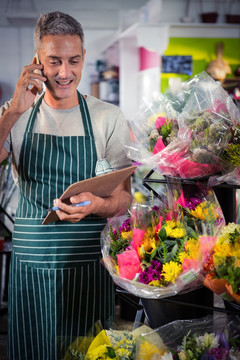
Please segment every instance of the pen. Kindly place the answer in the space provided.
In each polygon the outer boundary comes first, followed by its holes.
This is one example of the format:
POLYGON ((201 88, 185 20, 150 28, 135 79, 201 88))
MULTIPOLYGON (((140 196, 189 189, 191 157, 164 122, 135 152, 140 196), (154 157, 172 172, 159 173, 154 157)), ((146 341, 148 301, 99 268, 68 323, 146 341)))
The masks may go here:
MULTIPOLYGON (((84 201, 79 203, 73 204, 70 205, 74 207, 79 207, 86 206, 90 204, 90 201, 84 201)), ((59 207, 55 206, 56 207, 49 208, 48 211, 52 211, 61 210, 59 207)))

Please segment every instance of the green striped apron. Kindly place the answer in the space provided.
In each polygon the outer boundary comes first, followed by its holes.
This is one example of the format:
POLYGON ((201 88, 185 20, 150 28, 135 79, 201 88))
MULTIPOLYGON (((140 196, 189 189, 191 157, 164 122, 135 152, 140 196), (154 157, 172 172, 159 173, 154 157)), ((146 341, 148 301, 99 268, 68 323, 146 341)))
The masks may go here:
POLYGON ((100 234, 106 223, 106 219, 91 215, 77 223, 63 222, 59 221, 48 225, 42 225, 43 218, 47 215, 47 209, 52 206, 53 199, 58 198, 71 183, 94 176, 97 157, 91 121, 85 99, 78 93, 80 109, 85 132, 85 136, 60 137, 47 134, 34 133, 34 123, 42 98, 38 101, 29 118, 24 137, 20 155, 19 168, 19 200, 13 235, 13 249, 11 259, 9 283, 9 318, 8 351, 9 359, 40 360, 62 359, 69 345, 79 337, 89 332, 96 321, 100 320, 104 327, 108 327, 114 319, 114 298, 113 283, 108 273, 99 261, 101 257, 100 234))

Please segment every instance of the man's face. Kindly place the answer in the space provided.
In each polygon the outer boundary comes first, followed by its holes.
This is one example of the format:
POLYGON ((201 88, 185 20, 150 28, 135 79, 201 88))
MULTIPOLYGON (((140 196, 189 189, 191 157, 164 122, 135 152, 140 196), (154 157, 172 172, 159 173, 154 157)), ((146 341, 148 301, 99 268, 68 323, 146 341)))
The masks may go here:
POLYGON ((47 79, 46 83, 46 94, 48 98, 52 98, 56 101, 60 101, 67 102, 71 107, 71 102, 76 96, 76 89, 81 79, 82 71, 84 63, 85 49, 83 52, 81 38, 77 35, 66 35, 62 36, 54 35, 48 35, 43 37, 39 51, 40 62, 42 62, 44 75, 47 79))

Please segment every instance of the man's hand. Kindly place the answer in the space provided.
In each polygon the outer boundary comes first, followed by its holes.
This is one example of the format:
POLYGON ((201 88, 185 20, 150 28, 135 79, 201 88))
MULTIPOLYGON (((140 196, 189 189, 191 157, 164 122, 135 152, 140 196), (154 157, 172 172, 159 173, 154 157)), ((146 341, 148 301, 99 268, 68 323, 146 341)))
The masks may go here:
POLYGON ((94 213, 94 211, 100 207, 104 200, 101 198, 96 196, 91 193, 87 192, 85 192, 71 198, 70 202, 71 200, 73 205, 81 202, 89 202, 89 205, 83 206, 78 206, 80 207, 65 204, 59 199, 54 200, 54 206, 58 206, 61 210, 57 210, 56 212, 60 220, 65 221, 69 221, 75 223, 79 221, 88 215, 94 213))
POLYGON ((105 198, 98 197, 89 192, 84 192, 70 198, 71 204, 76 204, 82 202, 90 201, 90 204, 82 207, 80 206, 78 207, 70 205, 65 204, 59 199, 54 200, 54 205, 60 208, 62 210, 57 210, 56 212, 60 220, 65 221, 69 221, 75 223, 79 221, 85 217, 90 214, 94 214, 98 216, 107 217, 111 217, 121 211, 125 212, 127 208, 131 203, 132 199, 130 188, 130 178, 119 185, 113 193, 109 196, 105 198))
POLYGON ((0 161, 4 160, 8 155, 7 151, 3 147, 6 139, 12 128, 19 118, 33 103, 35 98, 38 91, 41 92, 42 88, 38 81, 47 81, 46 77, 33 72, 41 69, 44 67, 40 64, 36 64, 36 58, 34 57, 31 64, 24 67, 17 83, 13 98, 9 107, 3 114, 3 115, 0 119, 0 161))
POLYGON ((11 107, 11 112, 20 115, 26 111, 32 104, 37 94, 37 92, 42 93, 42 88, 41 84, 39 84, 38 80, 45 82, 47 79, 39 73, 33 72, 44 68, 42 64, 36 64, 36 58, 34 57, 31 64, 24 67, 17 83, 13 98, 11 104, 10 109, 11 107))

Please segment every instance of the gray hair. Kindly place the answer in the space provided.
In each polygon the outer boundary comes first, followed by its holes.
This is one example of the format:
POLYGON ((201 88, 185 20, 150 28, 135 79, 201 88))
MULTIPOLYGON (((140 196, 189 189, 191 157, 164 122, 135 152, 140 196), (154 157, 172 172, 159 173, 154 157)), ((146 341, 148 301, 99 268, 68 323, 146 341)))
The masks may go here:
POLYGON ((58 11, 49 13, 40 16, 35 27, 34 36, 34 40, 35 50, 39 50, 41 43, 42 38, 47 35, 61 35, 59 36, 68 35, 79 35, 82 42, 82 50, 84 50, 84 32, 81 24, 71 16, 67 14, 58 11))

